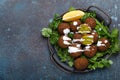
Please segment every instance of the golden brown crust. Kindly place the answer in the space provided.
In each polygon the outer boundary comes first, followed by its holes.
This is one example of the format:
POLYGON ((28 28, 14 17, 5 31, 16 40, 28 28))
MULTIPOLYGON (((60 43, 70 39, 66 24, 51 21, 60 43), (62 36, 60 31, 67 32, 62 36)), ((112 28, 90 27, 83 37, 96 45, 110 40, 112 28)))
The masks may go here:
POLYGON ((98 40, 102 42, 102 44, 105 44, 105 46, 98 46, 98 50, 101 51, 105 51, 110 47, 110 43, 108 39, 106 38, 102 38, 98 40), (105 43, 106 39, 108 41, 109 42, 105 43))
POLYGON ((89 25, 92 29, 94 29, 96 25, 96 22, 94 18, 87 18, 85 21, 85 23, 89 25))
POLYGON ((77 25, 78 27, 81 23, 81 21, 80 20, 76 20, 72 22, 71 21, 70 27, 71 31, 76 32, 77 30, 77 25), (75 24, 74 26, 74 22, 77 22, 76 26, 75 24))
POLYGON ((74 65, 77 70, 83 70, 87 68, 88 64, 88 60, 85 58, 78 58, 74 61, 74 65))
POLYGON ((97 46, 93 45, 89 47, 91 48, 87 50, 85 48, 84 55, 90 58, 94 57, 97 51, 97 46))
POLYGON ((66 29, 70 29, 70 27, 68 23, 62 22, 64 23, 60 23, 58 26, 58 30, 59 34, 64 35, 64 34, 63 30, 66 29))

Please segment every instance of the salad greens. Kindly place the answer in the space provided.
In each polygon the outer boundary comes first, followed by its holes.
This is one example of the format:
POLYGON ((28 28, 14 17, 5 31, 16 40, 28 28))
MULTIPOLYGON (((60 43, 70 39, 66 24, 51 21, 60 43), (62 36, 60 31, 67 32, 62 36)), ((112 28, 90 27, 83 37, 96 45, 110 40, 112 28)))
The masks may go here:
POLYGON ((45 37, 50 37, 52 33, 52 29, 48 28, 43 28, 42 31, 42 35, 45 37))
MULTIPOLYGON (((88 59, 89 61, 88 69, 95 70, 97 68, 109 67, 109 66, 114 63, 111 60, 105 59, 103 57, 108 54, 110 54, 108 55, 114 54, 120 51, 120 45, 119 41, 120 42, 118 38, 119 37, 119 33, 118 29, 114 28, 111 32, 107 26, 105 26, 103 22, 99 22, 96 18, 96 13, 94 12, 85 12, 85 14, 81 19, 82 22, 84 22, 86 18, 91 17, 95 18, 96 20, 96 25, 95 29, 96 31, 99 35, 99 37, 106 37, 108 40, 109 38, 109 40, 111 44, 110 43, 110 48, 107 50, 103 52, 97 52, 95 56, 91 58, 88 59)), ((61 62, 65 62, 66 63, 71 67, 73 66, 73 62, 74 60, 69 54, 67 49, 63 49, 58 46, 57 42, 59 38, 59 35, 57 31, 57 28, 60 22, 61 24, 62 20, 60 16, 61 15, 56 14, 55 15, 52 22, 48 25, 48 28, 43 28, 42 30, 42 34, 44 37, 48 37, 50 39, 50 43, 56 47, 59 58, 60 56, 61 62)), ((74 36, 72 35, 74 34, 70 33, 67 35, 72 38, 74 36)), ((71 11, 76 9, 72 7, 68 10, 71 11)))
POLYGON ((77 10, 75 8, 71 6, 68 11, 70 11, 77 10))
POLYGON ((58 55, 61 59, 61 62, 66 62, 71 68, 73 65, 73 58, 70 56, 69 55, 68 50, 66 49, 59 48, 57 45, 57 51, 58 49, 57 53, 58 51, 58 55))
POLYGON ((83 22, 89 17, 95 18, 96 16, 96 15, 95 11, 91 11, 93 12, 85 12, 85 14, 81 19, 82 23, 83 22))

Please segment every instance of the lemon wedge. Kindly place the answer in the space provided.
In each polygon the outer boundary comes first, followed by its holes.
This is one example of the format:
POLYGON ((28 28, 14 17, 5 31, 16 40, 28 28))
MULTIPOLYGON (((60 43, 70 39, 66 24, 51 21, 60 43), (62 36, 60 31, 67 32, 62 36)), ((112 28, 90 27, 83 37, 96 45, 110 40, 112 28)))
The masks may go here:
POLYGON ((85 13, 83 11, 79 10, 73 10, 75 11, 71 11, 64 14, 62 18, 63 21, 73 21, 79 19, 85 15, 85 13))

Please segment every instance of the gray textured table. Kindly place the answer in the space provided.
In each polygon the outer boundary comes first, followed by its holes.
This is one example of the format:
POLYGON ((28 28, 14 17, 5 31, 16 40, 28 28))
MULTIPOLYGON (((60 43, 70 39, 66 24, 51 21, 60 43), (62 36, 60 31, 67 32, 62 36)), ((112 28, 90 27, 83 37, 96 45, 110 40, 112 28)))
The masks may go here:
POLYGON ((89 73, 81 74, 72 74, 66 73, 57 68, 50 60, 49 51, 47 45, 47 40, 41 36, 40 30, 44 27, 46 27, 50 20, 56 12, 57 13, 61 14, 65 11, 71 6, 73 6, 77 8, 86 8, 91 5, 94 5, 99 7, 104 10, 104 11, 110 15, 113 21, 111 26, 116 27, 120 29, 120 19, 119 21, 120 15, 120 0, 0 0, 0 80, 120 80, 120 55, 116 55, 111 58, 114 62, 114 63, 110 68, 100 69, 89 73))

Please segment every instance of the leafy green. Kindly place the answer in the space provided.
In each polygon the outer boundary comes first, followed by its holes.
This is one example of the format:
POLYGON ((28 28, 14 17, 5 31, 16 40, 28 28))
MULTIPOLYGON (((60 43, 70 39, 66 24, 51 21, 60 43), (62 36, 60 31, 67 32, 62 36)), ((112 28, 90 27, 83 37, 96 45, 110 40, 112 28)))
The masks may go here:
POLYGON ((110 37, 111 36, 109 30, 107 26, 104 26, 103 21, 101 24, 96 18, 96 25, 95 30, 96 30, 100 37, 110 37))
POLYGON ((120 43, 118 37, 119 37, 119 33, 118 29, 113 29, 111 33, 111 40, 110 38, 111 42, 111 48, 110 46, 111 50, 112 55, 114 53, 118 53, 116 52, 120 51, 120 43))
POLYGON ((59 36, 59 35, 57 31, 53 31, 50 37, 50 43, 54 45, 58 42, 59 36))
POLYGON ((114 28, 111 33, 111 37, 114 38, 118 38, 119 34, 119 30, 115 28, 114 28))
POLYGON ((75 34, 72 33, 68 33, 68 37, 72 38, 73 40, 73 35, 75 34))
POLYGON ((92 70, 96 70, 94 69, 99 68, 108 67, 112 64, 114 63, 110 60, 105 59, 101 58, 98 59, 100 60, 91 60, 90 58, 88 68, 92 70))
POLYGON ((53 20, 49 25, 49 28, 53 29, 51 30, 56 30, 58 26, 62 21, 62 20, 59 14, 55 14, 53 20))
POLYGON ((96 16, 96 15, 95 11, 91 12, 85 12, 85 14, 81 19, 82 23, 83 22, 88 18, 91 17, 95 18, 96 16))
POLYGON ((42 31, 42 35, 45 37, 50 37, 51 33, 52 35, 52 30, 49 28, 43 28, 42 31))
POLYGON ((76 9, 75 8, 71 6, 68 11, 72 11, 76 9))
POLYGON ((110 32, 108 28, 108 27, 103 25, 103 21, 101 24, 96 18, 96 25, 95 29, 101 38, 102 37, 107 37, 109 40, 111 44, 110 43, 110 48, 107 50, 103 52, 97 52, 95 56, 93 58, 89 59, 90 64, 89 64, 88 68, 91 69, 101 68, 105 67, 109 67, 113 62, 111 60, 103 59, 103 56, 107 54, 113 54, 118 52, 119 50, 120 52, 120 47, 119 38, 118 40, 119 33, 118 29, 113 29, 111 33, 110 32))
POLYGON ((59 47, 57 47, 58 55, 60 58, 62 62, 66 62, 71 68, 73 65, 73 59, 69 54, 67 49, 63 49, 59 47))

